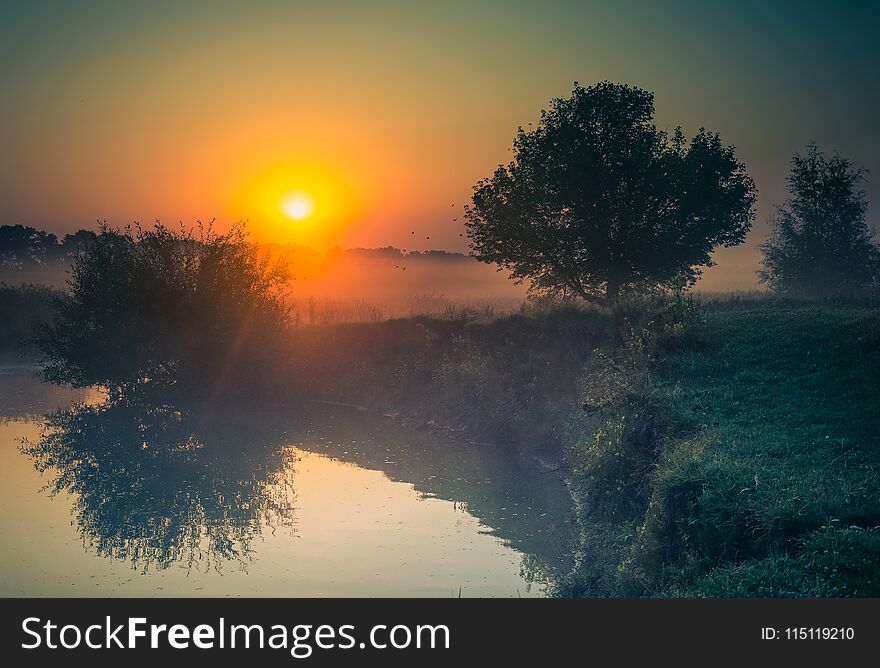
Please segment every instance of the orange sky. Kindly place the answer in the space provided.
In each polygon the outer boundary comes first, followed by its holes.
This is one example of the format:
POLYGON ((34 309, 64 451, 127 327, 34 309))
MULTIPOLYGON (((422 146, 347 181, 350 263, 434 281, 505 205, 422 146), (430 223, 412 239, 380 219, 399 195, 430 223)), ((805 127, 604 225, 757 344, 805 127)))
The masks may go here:
POLYGON ((877 5, 822 10, 804 3, 741 3, 724 8, 672 1, 661 6, 622 2, 386 2, 256 2, 218 7, 217 3, 21 3, 5 11, 0 30, 0 224, 23 223, 62 233, 106 219, 116 225, 159 218, 168 223, 217 219, 221 227, 248 218, 259 241, 301 242, 318 247, 395 245, 403 248, 465 250, 461 212, 472 185, 506 159, 516 128, 534 121, 551 98, 568 94, 575 79, 586 85, 602 79, 632 83, 656 92, 657 124, 669 128, 681 123, 688 134, 705 125, 736 146, 759 188, 759 220, 745 248, 723 254, 729 271, 753 279, 755 245, 764 238, 766 217, 784 194, 784 178, 791 155, 811 141, 842 152, 876 173, 880 144, 874 128, 878 89, 863 83, 876 75, 876 48, 867 25, 877 25, 877 5), (316 208, 310 220, 298 222, 281 217, 281 199, 287 190, 312 190, 316 208))

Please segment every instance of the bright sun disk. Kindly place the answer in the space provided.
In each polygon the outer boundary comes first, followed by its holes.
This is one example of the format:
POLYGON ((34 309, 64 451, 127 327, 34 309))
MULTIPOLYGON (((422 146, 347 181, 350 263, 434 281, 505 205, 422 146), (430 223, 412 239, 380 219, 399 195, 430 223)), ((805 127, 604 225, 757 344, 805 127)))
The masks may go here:
POLYGON ((315 207, 313 198, 307 193, 298 191, 287 193, 283 198, 281 202, 281 208, 285 216, 293 220, 300 221, 310 216, 313 212, 315 207))

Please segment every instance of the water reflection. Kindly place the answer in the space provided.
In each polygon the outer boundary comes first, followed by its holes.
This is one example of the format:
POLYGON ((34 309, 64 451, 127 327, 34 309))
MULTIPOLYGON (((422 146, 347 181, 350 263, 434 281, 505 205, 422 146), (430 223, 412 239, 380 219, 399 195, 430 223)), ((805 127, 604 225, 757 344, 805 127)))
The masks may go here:
POLYGON ((182 411, 176 408, 119 401, 111 404, 84 405, 50 414, 39 440, 24 443, 22 450, 34 460, 37 469, 50 475, 48 486, 52 493, 73 493, 74 522, 84 542, 101 555, 130 561, 145 571, 152 566, 163 569, 176 562, 188 568, 196 566, 220 568, 225 561, 247 564, 254 539, 268 526, 289 525, 293 519, 294 500, 292 467, 287 465, 291 454, 277 422, 261 419, 219 420, 204 413, 182 411))
POLYGON ((38 419, 45 413, 78 401, 96 400, 99 395, 98 391, 77 389, 66 386, 51 385, 43 382, 37 374, 37 370, 19 366, 0 366, 0 423, 12 420, 38 419))
MULTIPOLYGON (((295 414, 281 407, 195 404, 183 407, 142 400, 82 404, 47 415, 41 433, 21 447, 45 476, 52 494, 70 493, 74 525, 84 543, 98 555, 129 562, 143 572, 166 569, 173 564, 203 572, 236 566, 247 571, 259 550, 260 540, 281 528, 304 538, 287 558, 308 554, 309 535, 319 533, 313 507, 307 527, 297 526, 297 457, 302 457, 312 475, 309 495, 314 508, 314 466, 325 456, 363 470, 382 471, 389 480, 409 484, 416 494, 400 497, 386 507, 383 531, 394 531, 403 542, 415 529, 407 523, 414 512, 409 499, 438 499, 452 502, 452 510, 480 521, 478 532, 491 534, 521 555, 522 578, 538 573, 542 579, 565 566, 571 552, 571 500, 560 480, 504 448, 458 442, 406 428, 394 419, 347 408, 316 405, 295 414)), ((376 529, 376 512, 386 501, 375 496, 382 488, 364 489, 363 502, 370 505, 368 524, 358 524, 356 507, 342 520, 334 495, 352 493, 341 475, 323 480, 320 495, 327 500, 324 522, 344 522, 364 540, 376 529)), ((426 547, 432 536, 430 526, 418 529, 420 544, 442 556, 448 549, 426 547)), ((463 535, 462 542, 447 546, 451 551, 472 549, 463 535)), ((432 534, 449 536, 445 519, 432 534)), ((384 550, 378 543, 371 558, 379 559, 384 550)))
POLYGON ((574 529, 571 497, 558 475, 540 468, 533 462, 504 445, 475 444, 448 439, 428 432, 407 428, 393 418, 344 407, 314 407, 307 420, 300 420, 290 435, 300 447, 366 468, 383 471, 391 480, 409 483, 423 495, 452 501, 458 509, 476 517, 495 535, 532 558, 529 569, 542 571, 548 568, 565 568, 571 555, 574 529))

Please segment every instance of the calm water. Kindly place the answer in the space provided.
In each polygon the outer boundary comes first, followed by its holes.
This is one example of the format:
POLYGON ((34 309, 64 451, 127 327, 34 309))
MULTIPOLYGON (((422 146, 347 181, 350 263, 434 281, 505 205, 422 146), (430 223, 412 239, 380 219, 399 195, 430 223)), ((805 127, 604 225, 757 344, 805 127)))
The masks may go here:
POLYGON ((249 410, 240 415, 206 408, 197 416, 172 416, 145 407, 100 409, 98 395, 50 387, 18 369, 0 371, 0 596, 420 596, 541 596, 547 569, 564 568, 570 525, 570 498, 557 477, 499 447, 468 445, 407 429, 393 419, 346 408, 319 406, 297 416, 249 410), (87 405, 46 420, 44 414, 79 402, 87 405))

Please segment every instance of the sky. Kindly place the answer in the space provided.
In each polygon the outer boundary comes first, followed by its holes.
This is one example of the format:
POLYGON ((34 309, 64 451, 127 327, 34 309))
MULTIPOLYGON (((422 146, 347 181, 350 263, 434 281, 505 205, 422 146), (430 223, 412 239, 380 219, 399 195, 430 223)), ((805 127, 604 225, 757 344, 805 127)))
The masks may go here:
POLYGON ((466 250, 461 211, 474 183, 507 159, 516 128, 533 123, 552 98, 569 95, 575 81, 585 85, 604 80, 633 84, 654 92, 657 125, 693 134, 703 125, 734 146, 759 188, 758 220, 744 248, 719 254, 718 276, 751 282, 768 215, 785 196, 785 178, 792 154, 814 140, 823 150, 840 152, 869 170, 869 222, 880 223, 880 132, 876 127, 880 96, 880 3, 874 2, 535 2, 418 2, 153 2, 14 3, 3 7, 0 31, 0 224, 22 223, 61 233, 106 220, 115 225, 159 219, 166 223, 216 219, 219 227, 246 218, 258 240, 305 243, 319 248, 392 245, 409 249, 466 250))

